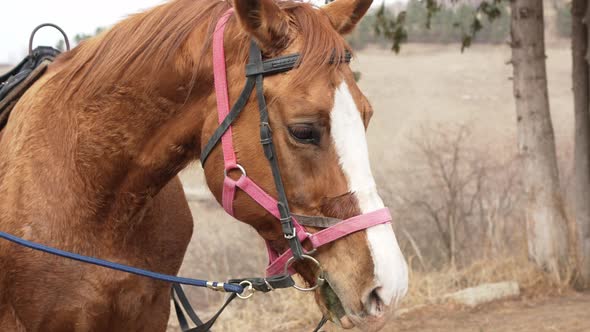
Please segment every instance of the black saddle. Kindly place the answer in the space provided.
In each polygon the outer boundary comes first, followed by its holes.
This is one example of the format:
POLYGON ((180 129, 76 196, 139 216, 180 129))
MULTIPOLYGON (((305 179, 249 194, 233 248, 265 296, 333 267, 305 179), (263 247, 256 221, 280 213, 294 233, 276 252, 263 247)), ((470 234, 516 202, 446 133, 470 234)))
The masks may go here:
POLYGON ((47 67, 61 52, 53 47, 42 46, 32 49, 33 36, 41 27, 48 26, 54 27, 62 33, 65 39, 67 48, 69 51, 69 42, 64 32, 58 27, 52 24, 43 24, 35 28, 31 36, 29 46, 29 55, 22 60, 19 64, 7 73, 0 76, 0 131, 4 128, 8 120, 11 111, 14 106, 27 89, 44 73, 47 67))

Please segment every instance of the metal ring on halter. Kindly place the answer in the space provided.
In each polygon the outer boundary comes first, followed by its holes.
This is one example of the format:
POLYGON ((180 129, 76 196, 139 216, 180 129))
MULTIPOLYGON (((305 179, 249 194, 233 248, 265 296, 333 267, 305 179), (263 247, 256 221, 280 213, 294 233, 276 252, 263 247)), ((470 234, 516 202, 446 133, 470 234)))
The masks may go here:
MULTIPOLYGON (((312 250, 306 251, 304 249, 304 253, 307 255, 312 256, 317 252, 317 248, 313 248, 312 250)), ((306 236, 307 236, 306 239, 301 240, 303 241, 312 237, 313 234, 308 232, 305 232, 306 236)))
POLYGON ((235 166, 228 168, 224 170, 224 176, 226 177, 228 176, 228 172, 234 170, 239 170, 242 174, 242 176, 247 176, 246 172, 244 167, 239 164, 236 164, 235 166))
POLYGON ((242 293, 236 295, 240 298, 243 299, 247 299, 251 297, 253 297, 252 296, 256 290, 253 288, 253 284, 249 281, 247 280, 245 280, 239 283, 239 285, 243 287, 244 287, 244 289, 242 293))
MULTIPOLYGON (((307 288, 298 286, 297 285, 293 285, 293 289, 294 288, 300 291, 312 291, 316 289, 320 286, 325 282, 324 273, 324 272, 319 261, 312 257, 313 256, 305 255, 305 254, 301 256, 305 261, 305 259, 309 260, 317 266, 319 270, 319 273, 317 279, 316 284, 312 286, 307 288)), ((288 274, 288 271, 290 267, 295 261, 295 257, 291 257, 287 262, 284 269, 284 274, 288 274)))
POLYGON ((64 38, 66 49, 68 52, 70 49, 70 45, 69 40, 66 33, 60 27, 55 24, 51 23, 45 23, 36 27, 31 34, 29 41, 29 55, 31 55, 33 51, 33 43, 34 37, 37 31, 44 27, 52 27, 59 31, 62 35, 64 38))

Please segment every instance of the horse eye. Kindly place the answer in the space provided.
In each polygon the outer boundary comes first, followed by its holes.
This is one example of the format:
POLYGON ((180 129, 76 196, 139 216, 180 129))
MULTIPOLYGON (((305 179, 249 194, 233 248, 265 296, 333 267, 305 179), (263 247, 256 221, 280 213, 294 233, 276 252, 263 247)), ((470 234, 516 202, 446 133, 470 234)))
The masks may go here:
POLYGON ((309 144, 318 144, 320 136, 318 131, 314 127, 310 125, 294 125, 296 126, 289 127, 289 131, 292 137, 298 141, 302 143, 309 144))

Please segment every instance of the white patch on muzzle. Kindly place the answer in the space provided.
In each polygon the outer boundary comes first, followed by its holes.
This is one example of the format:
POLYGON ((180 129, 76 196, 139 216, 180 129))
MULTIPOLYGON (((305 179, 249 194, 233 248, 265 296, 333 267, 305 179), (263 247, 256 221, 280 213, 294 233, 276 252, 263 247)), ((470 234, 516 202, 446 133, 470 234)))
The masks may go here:
MULTIPOLYGON (((331 113, 331 134, 335 144, 336 150, 339 156, 342 169, 348 180, 349 190, 355 194, 359 202, 360 210, 365 214, 383 208, 384 204, 377 191, 375 181, 371 171, 364 125, 361 116, 345 81, 336 89, 334 107, 331 113)), ((402 254, 391 225, 386 223, 366 230, 370 250, 372 255, 374 266, 375 286, 380 287, 376 292, 386 305, 395 304, 406 294, 408 285, 408 271, 406 262, 402 254)))

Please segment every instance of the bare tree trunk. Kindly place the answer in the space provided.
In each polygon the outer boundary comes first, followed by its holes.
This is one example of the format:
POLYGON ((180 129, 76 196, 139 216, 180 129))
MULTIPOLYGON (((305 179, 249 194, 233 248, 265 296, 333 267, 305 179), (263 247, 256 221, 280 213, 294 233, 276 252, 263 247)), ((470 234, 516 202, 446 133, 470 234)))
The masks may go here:
POLYGON ((426 269, 426 267, 424 259, 421 251, 417 243, 414 238, 405 228, 401 228, 404 234, 410 243, 418 259, 423 270, 424 272, 426 269))
POLYGON ((518 139, 519 150, 523 164, 523 182, 525 187, 527 236, 529 257, 539 265, 551 273, 555 279, 562 280, 567 270, 568 258, 568 247, 567 226, 560 189, 553 129, 550 117, 545 59, 543 2, 538 0, 511 0, 512 59, 514 74, 513 90, 516 104, 518 139))
POLYGON ((590 56, 588 47, 590 35, 588 31, 590 19, 590 7, 585 0, 574 0, 572 4, 572 32, 573 84, 575 121, 575 159, 574 170, 575 174, 574 193, 576 228, 576 253, 579 277, 577 284, 583 288, 590 287, 590 152, 590 110, 589 95, 590 91, 589 72, 590 68, 588 62, 590 56))
POLYGON ((456 225, 454 213, 453 213, 449 219, 449 226, 448 224, 449 232, 449 238, 450 258, 450 264, 453 268, 456 267, 456 225))

